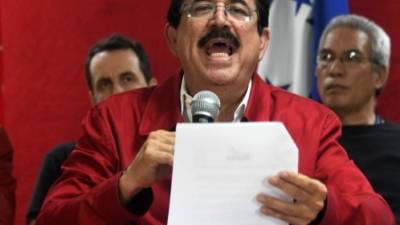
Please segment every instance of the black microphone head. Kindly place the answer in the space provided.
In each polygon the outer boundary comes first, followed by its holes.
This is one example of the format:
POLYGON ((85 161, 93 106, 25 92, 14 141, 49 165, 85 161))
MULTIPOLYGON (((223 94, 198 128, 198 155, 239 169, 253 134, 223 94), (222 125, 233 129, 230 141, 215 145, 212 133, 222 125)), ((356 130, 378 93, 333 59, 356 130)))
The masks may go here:
POLYGON ((210 91, 206 90, 198 92, 195 96, 194 96, 191 104, 192 120, 194 122, 207 123, 214 122, 218 116, 220 107, 220 101, 217 95, 210 91))

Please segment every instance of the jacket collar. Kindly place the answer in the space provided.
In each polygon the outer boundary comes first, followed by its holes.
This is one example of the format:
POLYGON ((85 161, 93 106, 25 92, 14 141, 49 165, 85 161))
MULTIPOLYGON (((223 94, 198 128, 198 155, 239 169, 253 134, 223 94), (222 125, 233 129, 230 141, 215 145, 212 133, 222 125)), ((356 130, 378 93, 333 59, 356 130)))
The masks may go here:
MULTIPOLYGON (((162 84, 155 88, 149 98, 142 117, 139 130, 140 134, 147 136, 150 132, 161 129, 172 131, 170 130, 175 130, 176 123, 183 122, 183 119, 180 108, 180 88, 182 77, 182 71, 178 75, 174 75, 162 84)), ((270 118, 271 92, 271 87, 264 82, 257 74, 253 74, 253 86, 251 89, 250 97, 243 118, 244 121, 268 121, 270 118)))
POLYGON ((251 90, 249 101, 244 114, 244 120, 256 122, 257 121, 269 121, 271 117, 271 101, 273 100, 271 94, 271 86, 263 81, 258 74, 254 73, 252 78, 253 82, 253 86, 251 90))

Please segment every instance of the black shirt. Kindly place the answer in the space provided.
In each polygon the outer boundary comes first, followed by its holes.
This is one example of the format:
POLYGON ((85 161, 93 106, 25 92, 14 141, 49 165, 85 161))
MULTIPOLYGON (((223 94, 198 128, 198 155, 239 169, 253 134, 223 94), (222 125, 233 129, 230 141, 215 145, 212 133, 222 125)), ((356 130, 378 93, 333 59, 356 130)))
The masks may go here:
POLYGON ((66 144, 58 145, 48 153, 43 162, 35 187, 28 210, 26 217, 27 217, 28 224, 34 219, 38 216, 44 200, 51 186, 60 176, 62 172, 61 166, 68 156, 72 151, 74 149, 75 143, 71 142, 66 144))
POLYGON ((381 123, 383 124, 371 125, 343 126, 343 136, 339 141, 344 146, 350 157, 363 172, 366 176, 375 190, 384 197, 389 204, 396 217, 397 224, 400 224, 400 125, 391 123, 381 123))

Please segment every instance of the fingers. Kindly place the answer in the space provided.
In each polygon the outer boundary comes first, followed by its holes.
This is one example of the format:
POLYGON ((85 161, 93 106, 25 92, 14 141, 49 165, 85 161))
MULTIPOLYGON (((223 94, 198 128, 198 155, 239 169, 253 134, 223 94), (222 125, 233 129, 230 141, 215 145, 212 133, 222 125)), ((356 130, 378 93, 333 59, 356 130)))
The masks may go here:
POLYGON ((307 207, 306 205, 297 203, 289 202, 285 202, 279 199, 261 194, 256 197, 258 201, 264 205, 261 208, 261 212, 267 215, 276 217, 277 214, 279 219, 285 218, 284 220, 292 224, 292 222, 296 220, 299 221, 312 221, 315 217, 315 211, 307 207), (285 219, 291 219, 290 220, 285 219))
POLYGON ((327 194, 327 190, 325 186, 320 182, 318 180, 312 179, 300 174, 289 172, 282 172, 277 176, 271 177, 268 181, 274 186, 278 188, 290 196, 296 199, 297 203, 303 203, 315 210, 320 210, 323 208, 325 199, 327 194))
POLYGON ((164 152, 173 153, 174 146, 175 142, 175 133, 162 130, 158 130, 158 131, 151 132, 148 137, 141 150, 142 151, 160 151, 164 152))
POLYGON ((144 144, 141 150, 143 152, 163 152, 171 154, 173 154, 174 148, 174 139, 169 139, 161 137, 162 138, 156 138, 152 137, 151 139, 149 136, 149 138, 144 144))
POLYGON ((288 223, 292 225, 305 225, 309 224, 308 220, 284 214, 284 213, 279 212, 269 208, 264 207, 266 208, 262 208, 261 211, 265 214, 287 222, 288 223))
POLYGON ((150 162, 155 162, 158 164, 166 164, 172 166, 173 162, 173 146, 171 145, 166 144, 162 143, 152 143, 147 145, 147 150, 144 150, 142 157, 143 159, 151 164, 150 162))
POLYGON ((293 225, 302 224, 308 224, 315 219, 324 206, 327 193, 327 187, 319 181, 308 177, 304 175, 292 172, 282 172, 275 176, 268 178, 269 183, 295 199, 295 202, 286 202, 276 198, 262 194, 257 196, 257 200, 262 204, 261 211, 263 213, 270 216, 281 219, 293 225))
POLYGON ((166 144, 169 145, 174 145, 175 141, 175 134, 176 133, 163 130, 159 130, 150 133, 147 141, 153 141, 166 144))
POLYGON ((118 186, 119 187, 120 199, 123 204, 127 202, 137 193, 144 188, 151 186, 155 181, 163 179, 171 174, 173 162, 173 152, 175 140, 175 133, 163 130, 159 130, 150 133, 147 139, 134 159, 120 178, 118 186))
POLYGON ((327 192, 327 190, 326 186, 319 181, 315 179, 312 179, 304 175, 298 173, 290 172, 282 172, 278 174, 279 178, 298 187, 306 192, 310 195, 314 195, 318 198, 325 197, 327 192))

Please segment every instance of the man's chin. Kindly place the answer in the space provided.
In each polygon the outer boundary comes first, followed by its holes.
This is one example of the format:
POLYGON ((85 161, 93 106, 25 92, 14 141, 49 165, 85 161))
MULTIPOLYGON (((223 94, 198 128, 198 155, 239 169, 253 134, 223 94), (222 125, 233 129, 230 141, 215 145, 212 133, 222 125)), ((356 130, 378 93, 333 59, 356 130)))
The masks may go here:
POLYGON ((342 111, 347 109, 348 107, 348 103, 347 103, 343 101, 341 101, 337 99, 331 99, 326 101, 325 101, 324 105, 325 105, 332 110, 336 112, 337 111, 342 111))
POLYGON ((230 84, 236 80, 236 76, 230 71, 223 70, 225 71, 217 70, 219 71, 214 71, 209 73, 207 76, 207 77, 211 83, 212 82, 215 85, 221 86, 230 84))

